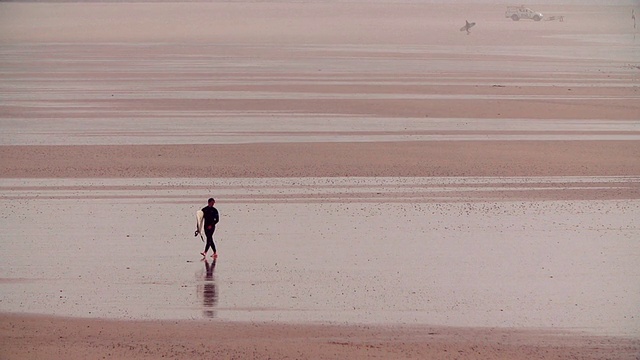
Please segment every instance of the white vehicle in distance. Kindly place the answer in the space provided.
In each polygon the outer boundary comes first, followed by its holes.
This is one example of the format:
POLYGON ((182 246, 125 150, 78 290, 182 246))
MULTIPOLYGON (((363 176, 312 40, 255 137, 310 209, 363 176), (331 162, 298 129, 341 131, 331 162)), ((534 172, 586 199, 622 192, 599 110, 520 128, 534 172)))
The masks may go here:
POLYGON ((510 18, 514 21, 517 21, 521 19, 531 19, 535 21, 539 21, 543 19, 543 14, 539 12, 536 12, 526 7, 522 6, 508 6, 505 15, 506 18, 510 18))

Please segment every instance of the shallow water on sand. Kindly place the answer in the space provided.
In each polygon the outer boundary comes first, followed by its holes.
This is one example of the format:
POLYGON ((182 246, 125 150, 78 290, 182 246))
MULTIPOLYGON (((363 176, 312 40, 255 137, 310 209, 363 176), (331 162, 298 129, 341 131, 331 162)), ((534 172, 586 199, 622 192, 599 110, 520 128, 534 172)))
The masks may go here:
POLYGON ((214 318, 222 320, 410 324, 477 326, 570 328, 605 334, 636 335, 640 331, 638 269, 640 202, 632 199, 577 201, 531 201, 520 197, 500 198, 510 191, 538 192, 556 188, 621 188, 639 183, 637 178, 552 177, 548 178, 435 178, 178 179, 0 179, 0 217, 2 224, 0 243, 0 311, 127 319, 191 319, 214 318), (210 192, 215 192, 222 219, 215 238, 221 255, 217 262, 201 260, 202 242, 193 236, 195 212, 210 192))

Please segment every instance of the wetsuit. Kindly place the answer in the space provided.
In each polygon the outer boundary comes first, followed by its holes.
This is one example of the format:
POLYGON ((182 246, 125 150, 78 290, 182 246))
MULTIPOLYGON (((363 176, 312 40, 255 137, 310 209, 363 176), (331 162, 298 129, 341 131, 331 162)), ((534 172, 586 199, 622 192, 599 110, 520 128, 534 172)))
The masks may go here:
POLYGON ((204 229, 207 240, 205 249, 205 253, 211 248, 215 254, 217 250, 213 241, 213 232, 214 234, 216 224, 219 222, 219 214, 217 208, 207 206, 202 209, 204 216, 204 229))

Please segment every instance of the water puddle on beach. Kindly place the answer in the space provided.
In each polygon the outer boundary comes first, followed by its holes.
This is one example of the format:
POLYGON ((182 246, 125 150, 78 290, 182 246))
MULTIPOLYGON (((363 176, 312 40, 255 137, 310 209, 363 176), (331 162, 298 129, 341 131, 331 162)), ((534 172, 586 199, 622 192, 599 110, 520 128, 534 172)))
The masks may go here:
POLYGON ((517 197, 498 198, 509 192, 537 192, 557 188, 591 189, 637 187, 640 180, 632 177, 542 178, 404 178, 206 179, 0 179, 2 236, 0 242, 0 311, 125 319, 207 319, 257 321, 413 324, 476 326, 568 328, 607 334, 637 334, 639 330, 640 272, 638 265, 640 204, 639 200, 528 200, 517 197), (202 242, 194 234, 195 212, 213 190, 222 219, 216 235, 220 258, 201 260, 202 242))

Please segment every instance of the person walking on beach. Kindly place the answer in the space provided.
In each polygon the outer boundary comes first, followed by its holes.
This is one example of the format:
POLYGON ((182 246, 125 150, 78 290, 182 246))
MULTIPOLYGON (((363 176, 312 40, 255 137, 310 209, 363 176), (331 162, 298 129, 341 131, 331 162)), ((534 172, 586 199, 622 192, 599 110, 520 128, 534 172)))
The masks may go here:
POLYGON ((213 198, 208 198, 208 205, 203 208, 202 209, 204 221, 204 231, 207 239, 204 252, 200 253, 205 257, 210 247, 213 251, 212 258, 217 259, 217 253, 215 244, 213 240, 213 234, 214 234, 216 225, 219 221, 219 215, 218 210, 214 207, 215 201, 213 198))

